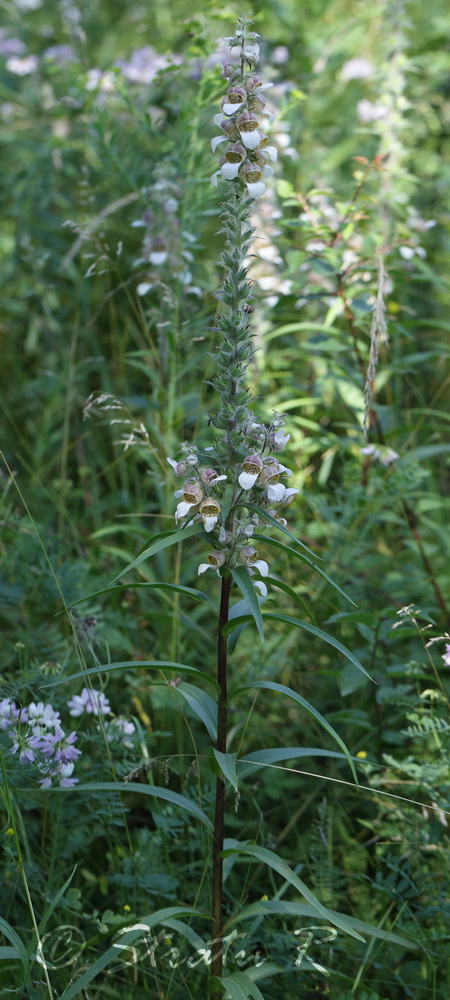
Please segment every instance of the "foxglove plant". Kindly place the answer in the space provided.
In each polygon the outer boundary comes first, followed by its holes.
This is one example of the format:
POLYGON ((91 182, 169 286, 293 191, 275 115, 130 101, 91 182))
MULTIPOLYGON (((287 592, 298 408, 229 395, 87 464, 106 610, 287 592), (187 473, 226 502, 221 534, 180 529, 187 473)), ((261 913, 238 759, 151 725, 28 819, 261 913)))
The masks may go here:
MULTIPOLYGON (((218 297, 222 306, 215 331, 218 343, 214 354, 215 372, 211 383, 220 401, 218 408, 210 414, 210 423, 218 432, 214 445, 202 452, 193 444, 182 445, 180 460, 168 459, 176 474, 184 479, 175 516, 184 526, 200 521, 211 538, 213 550, 198 568, 199 575, 211 568, 222 578, 217 644, 217 678, 220 689, 217 717, 217 751, 219 755, 227 752, 228 687, 227 640, 222 632, 229 619, 230 593, 234 580, 250 603, 259 607, 255 587, 263 598, 268 594, 264 579, 269 573, 268 564, 250 542, 255 531, 266 519, 285 525, 286 521, 277 514, 276 505, 290 501, 299 491, 284 484, 280 477, 293 474, 275 457, 289 441, 289 434, 284 433, 284 417, 275 412, 270 424, 258 422, 250 408, 251 394, 247 384, 247 369, 253 354, 251 317, 254 310, 251 287, 245 263, 253 236, 250 215, 252 200, 264 194, 265 184, 262 178, 274 172, 267 161, 276 159, 276 149, 269 144, 259 118, 265 109, 264 84, 254 71, 258 60, 257 35, 250 30, 251 21, 244 16, 238 19, 235 35, 228 40, 231 48, 239 47, 239 66, 226 65, 223 70, 229 86, 215 120, 223 134, 212 140, 213 153, 222 142, 228 145, 220 160, 220 169, 212 177, 215 186, 220 176, 228 182, 221 213, 225 247, 220 256, 225 276, 218 297)), ((212 976, 220 978, 223 965, 221 944, 223 923, 222 895, 225 798, 226 788, 224 774, 217 776, 213 856, 212 919, 213 929, 212 976)))

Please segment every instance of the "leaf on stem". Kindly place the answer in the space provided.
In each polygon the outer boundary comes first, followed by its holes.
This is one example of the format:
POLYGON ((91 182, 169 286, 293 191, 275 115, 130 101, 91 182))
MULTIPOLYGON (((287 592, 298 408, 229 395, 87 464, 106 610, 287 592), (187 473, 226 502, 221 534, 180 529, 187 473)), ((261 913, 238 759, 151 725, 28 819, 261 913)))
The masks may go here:
POLYGON ((238 790, 238 780, 236 770, 236 753, 223 753, 213 748, 213 753, 220 768, 224 775, 234 788, 237 793, 238 790))
POLYGON ((240 566, 230 570, 233 579, 241 591, 245 598, 258 630, 261 640, 264 641, 264 635, 263 622, 258 597, 248 570, 245 566, 240 566))
POLYGON ((341 748, 348 762, 357 787, 358 785, 358 780, 353 760, 351 755, 345 743, 328 721, 318 711, 318 710, 305 699, 290 688, 272 681, 256 681, 242 685, 231 693, 230 700, 242 691, 250 688, 254 688, 272 690, 284 695, 302 706, 308 713, 312 715, 341 748))
POLYGON ((257 845, 243 844, 236 848, 231 848, 222 852, 224 857, 234 854, 241 854, 251 857, 273 869, 300 892, 315 909, 320 916, 356 939, 364 942, 364 938, 354 929, 349 919, 344 916, 338 915, 321 904, 314 894, 292 870, 287 863, 274 852, 257 845))

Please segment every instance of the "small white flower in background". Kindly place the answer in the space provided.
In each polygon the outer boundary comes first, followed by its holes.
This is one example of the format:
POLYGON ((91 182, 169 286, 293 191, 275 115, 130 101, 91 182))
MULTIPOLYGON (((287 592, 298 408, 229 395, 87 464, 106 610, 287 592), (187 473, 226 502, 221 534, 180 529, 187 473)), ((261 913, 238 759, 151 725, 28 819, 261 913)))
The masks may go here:
POLYGON ((111 713, 109 702, 103 693, 93 689, 83 688, 81 695, 75 695, 66 703, 72 717, 79 717, 84 713, 98 715, 105 715, 111 713))
POLYGON ((117 87, 117 81, 115 75, 109 71, 102 72, 99 68, 93 68, 87 72, 86 89, 89 91, 97 89, 104 93, 113 93, 117 87))
POLYGON ((11 56, 6 62, 6 67, 9 72, 22 77, 29 75, 37 70, 39 63, 38 57, 34 55, 24 56, 25 57, 15 56, 11 56))
POLYGON ((356 57, 344 63, 341 70, 341 79, 345 82, 357 79, 364 79, 369 78, 373 75, 375 67, 369 60, 361 57, 356 57))
POLYGON ((208 561, 205 563, 201 563, 198 568, 198 575, 201 575, 209 569, 214 569, 220 577, 220 567, 225 564, 226 558, 225 554, 221 551, 215 550, 208 555, 208 561))
POLYGON ((361 122, 369 124, 370 123, 381 120, 386 117, 389 112, 389 108, 385 105, 381 104, 376 104, 366 99, 362 99, 357 104, 357 110, 358 116, 361 122))
POLYGON ((133 740, 128 738, 136 733, 136 727, 134 723, 125 717, 118 716, 109 722, 106 729, 106 734, 108 742, 112 742, 114 740, 120 740, 123 746, 129 749, 133 749, 133 740))
POLYGON ((289 51, 287 47, 283 45, 278 45, 280 46, 276 46, 272 53, 272 61, 275 65, 286 63, 289 59, 289 51))
POLYGON ((399 247, 399 252, 402 257, 406 260, 410 260, 416 255, 424 259, 427 255, 425 249, 419 246, 412 247, 412 246, 403 245, 399 247))
POLYGON ((387 467, 393 462, 401 456, 394 450, 389 447, 380 445, 376 446, 374 444, 370 444, 360 449, 361 454, 373 456, 375 460, 379 460, 383 466, 387 467))
POLYGON ((445 665, 450 667, 450 644, 446 643, 445 648, 445 652, 442 656, 443 661, 445 665))

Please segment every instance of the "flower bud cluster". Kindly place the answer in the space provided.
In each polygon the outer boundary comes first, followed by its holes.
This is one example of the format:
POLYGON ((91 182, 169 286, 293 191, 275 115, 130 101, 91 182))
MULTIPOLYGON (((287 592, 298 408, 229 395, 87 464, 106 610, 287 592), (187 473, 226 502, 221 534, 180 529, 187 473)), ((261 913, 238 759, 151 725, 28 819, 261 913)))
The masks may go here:
POLYGON ((263 84, 262 79, 251 71, 258 60, 259 48, 255 40, 257 36, 243 24, 236 32, 236 36, 229 40, 232 45, 239 45, 241 50, 240 70, 230 66, 224 66, 224 72, 229 82, 229 88, 221 103, 221 113, 214 117, 214 121, 223 133, 212 140, 213 153, 222 142, 229 144, 220 159, 220 170, 213 175, 212 180, 215 186, 220 176, 228 180, 238 179, 245 184, 249 197, 256 198, 262 195, 266 189, 263 177, 273 173, 268 160, 275 161, 277 157, 276 147, 268 145, 267 137, 259 122, 262 113, 272 118, 271 113, 265 111, 266 100, 261 92, 272 84, 263 84), (250 67, 250 73, 244 73, 245 63, 250 67))

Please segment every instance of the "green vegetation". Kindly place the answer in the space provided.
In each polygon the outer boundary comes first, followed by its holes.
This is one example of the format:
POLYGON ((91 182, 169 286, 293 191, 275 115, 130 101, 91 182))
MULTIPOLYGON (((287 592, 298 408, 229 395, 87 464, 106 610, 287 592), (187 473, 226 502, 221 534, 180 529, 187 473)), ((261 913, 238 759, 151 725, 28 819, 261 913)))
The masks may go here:
POLYGON ((0 113, 3 137, 1 261, 3 278, 0 381, 1 433, 0 726, 2 824, 1 841, 0 991, 23 1000, 142 1000, 226 999, 449 1000, 450 599, 448 518, 449 196, 449 14, 444 0, 426 6, 418 0, 310 0, 301 11, 294 0, 263 0, 246 8, 260 37, 260 76, 275 85, 263 93, 274 116, 268 139, 279 155, 261 198, 244 200, 240 178, 210 184, 226 146, 210 151, 228 84, 221 71, 240 6, 190 8, 186 1, 74 4, 16 0, 5 6, 0 36, 0 113), (250 403, 257 426, 268 428, 264 475, 279 445, 297 495, 274 512, 268 490, 231 495, 230 476, 218 495, 231 532, 250 526, 247 559, 234 563, 235 538, 219 536, 219 527, 175 513, 196 448, 200 467, 252 458, 241 442, 254 436, 256 453, 265 451, 246 410, 250 403), (233 392, 226 380, 225 336, 244 344, 248 322, 254 330, 253 352, 242 353, 245 386, 239 386, 240 429, 232 428, 233 392), (219 660, 228 672, 228 719, 220 718, 216 664, 220 601, 219 660), (218 787, 225 793, 224 844, 217 841, 218 787), (223 543, 227 558, 213 561, 223 543))

